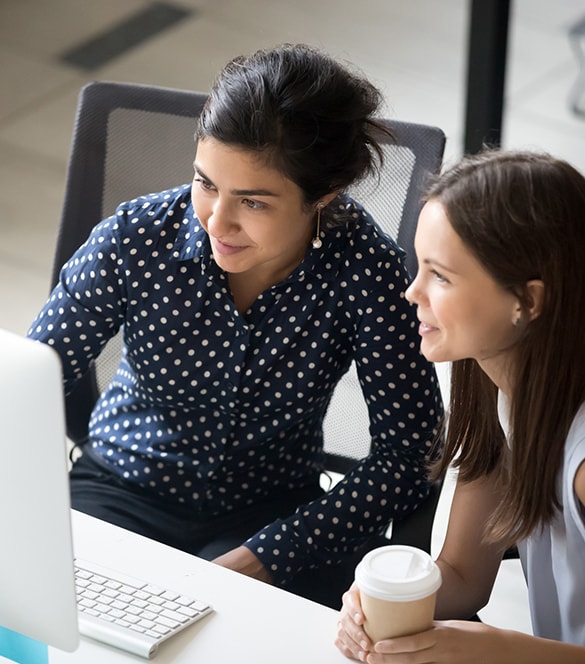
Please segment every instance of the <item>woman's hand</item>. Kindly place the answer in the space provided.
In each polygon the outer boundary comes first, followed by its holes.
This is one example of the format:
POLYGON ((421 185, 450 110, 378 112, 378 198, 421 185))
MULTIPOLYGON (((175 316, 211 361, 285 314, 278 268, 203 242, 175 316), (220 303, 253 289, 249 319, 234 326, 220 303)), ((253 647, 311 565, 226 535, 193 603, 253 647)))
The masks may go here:
POLYGON ((343 601, 335 644, 346 657, 371 664, 467 664, 493 661, 485 658, 487 654, 494 649, 496 636, 501 631, 481 623, 465 621, 435 621, 432 629, 415 635, 385 640, 373 644, 363 629, 364 617, 361 607, 358 589, 355 584, 343 595, 343 601))
POLYGON ((349 658, 361 661, 366 661, 366 655, 372 648, 373 644, 363 629, 364 617, 361 607, 359 592, 357 587, 354 583, 349 590, 344 594, 342 599, 343 603, 338 624, 338 631, 335 644, 344 655, 349 658))
POLYGON ((585 660, 585 647, 537 637, 525 633, 497 628, 477 622, 451 620, 453 621, 435 621, 432 629, 415 635, 381 641, 375 644, 372 652, 363 659, 368 664, 548 664, 552 662, 563 662, 563 664, 582 664, 585 660))
POLYGON ((414 635, 385 640, 376 643, 368 656, 362 660, 370 664, 470 664, 483 664, 512 661, 506 658, 504 632, 482 623, 467 621, 435 621, 432 629, 414 635))
POLYGON ((225 567, 270 584, 273 581, 271 575, 258 558, 246 546, 239 546, 216 558, 212 562, 225 567))

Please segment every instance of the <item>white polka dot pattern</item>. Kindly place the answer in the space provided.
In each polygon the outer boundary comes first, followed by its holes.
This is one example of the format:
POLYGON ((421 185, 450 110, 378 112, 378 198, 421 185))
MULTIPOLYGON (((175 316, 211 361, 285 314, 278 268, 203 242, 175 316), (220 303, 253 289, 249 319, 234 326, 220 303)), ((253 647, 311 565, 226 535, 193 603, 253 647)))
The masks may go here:
POLYGON ((206 235, 193 214, 188 185, 139 198, 120 206, 114 216, 103 221, 63 268, 59 282, 28 334, 53 346, 62 357, 67 390, 81 376, 111 336, 123 329, 124 353, 116 375, 94 409, 90 424, 92 454, 99 455, 115 474, 157 495, 190 507, 195 514, 221 514, 268 498, 273 493, 312 482, 323 467, 322 422, 333 388, 355 358, 371 421, 372 451, 335 489, 283 521, 272 523, 246 543, 281 583, 305 566, 332 563, 386 525, 390 518, 411 511, 428 491, 422 469, 442 411, 435 373, 418 351, 417 323, 413 309, 402 296, 408 279, 397 248, 351 198, 344 203, 352 223, 326 232, 322 248, 308 248, 305 259, 287 279, 264 292, 243 317, 234 307, 225 275, 213 261, 206 235))

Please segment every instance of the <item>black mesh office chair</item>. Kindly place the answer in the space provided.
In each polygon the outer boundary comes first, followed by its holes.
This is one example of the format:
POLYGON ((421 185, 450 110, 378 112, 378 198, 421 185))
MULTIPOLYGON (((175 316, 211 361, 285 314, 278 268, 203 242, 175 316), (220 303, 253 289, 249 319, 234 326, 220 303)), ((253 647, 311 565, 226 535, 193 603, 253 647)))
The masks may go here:
MULTIPOLYGON (((54 286, 62 265, 85 239, 94 225, 113 212, 118 204, 139 195, 162 190, 191 180, 196 120, 207 95, 186 91, 124 83, 94 82, 81 89, 72 144, 61 223, 57 243, 52 279, 54 286)), ((384 144, 385 164, 380 180, 370 178, 351 191, 358 200, 363 200, 374 217, 407 252, 410 272, 416 272, 416 261, 412 247, 425 179, 440 168, 445 140, 443 132, 434 127, 391 121, 390 125, 397 142, 384 144)), ((325 445, 328 470, 343 474, 369 452, 368 418, 355 374, 351 371, 342 380, 335 393, 325 423, 325 445)), ((68 435, 74 444, 81 445, 86 441, 90 412, 100 393, 115 371, 120 353, 120 340, 116 338, 109 342, 96 364, 80 382, 66 400, 68 435)), ((438 481, 425 502, 412 516, 394 525, 392 541, 412 544, 430 551, 431 528, 440 490, 438 481)), ((306 580, 303 592, 326 604, 338 606, 341 592, 351 580, 354 565, 352 560, 344 577, 339 568, 331 569, 331 580, 319 584, 306 580)), ((373 546, 388 540, 372 540, 373 546)))

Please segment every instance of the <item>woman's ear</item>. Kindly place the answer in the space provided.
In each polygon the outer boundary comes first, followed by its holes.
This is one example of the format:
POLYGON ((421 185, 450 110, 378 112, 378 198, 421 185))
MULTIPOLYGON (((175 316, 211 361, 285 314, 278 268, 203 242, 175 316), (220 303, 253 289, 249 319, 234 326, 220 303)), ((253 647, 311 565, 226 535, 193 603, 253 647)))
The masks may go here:
POLYGON ((334 191, 324 196, 319 199, 318 204, 322 205, 322 207, 323 207, 327 206, 330 202, 334 200, 339 193, 339 191, 334 191))
POLYGON ((526 283, 526 310, 530 321, 536 319, 541 313, 544 300, 544 294, 545 286, 543 281, 538 279, 531 280, 526 283))

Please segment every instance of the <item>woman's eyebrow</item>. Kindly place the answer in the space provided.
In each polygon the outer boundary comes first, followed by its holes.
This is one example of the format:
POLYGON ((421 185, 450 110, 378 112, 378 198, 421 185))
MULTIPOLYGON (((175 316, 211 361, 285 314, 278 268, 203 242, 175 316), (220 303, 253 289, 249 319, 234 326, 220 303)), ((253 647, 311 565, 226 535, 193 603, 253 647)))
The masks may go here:
POLYGON ((194 171, 198 174, 204 179, 211 184, 213 184, 209 177, 208 177, 198 165, 196 161, 193 164, 194 171))
POLYGON ((427 258, 422 261, 423 264, 431 267, 435 266, 446 272, 454 274, 458 274, 454 269, 449 267, 440 261, 435 259, 431 258, 427 258))
MULTIPOLYGON (((232 189, 229 194, 236 196, 272 196, 276 197, 280 195, 279 194, 266 189, 232 189)), ((207 176, 197 164, 195 161, 193 165, 195 171, 205 180, 210 184, 215 187, 215 185, 211 179, 207 176)))
POLYGON ((263 189, 253 189, 249 190, 241 189, 243 190, 236 189, 229 192, 235 196, 267 196, 276 197, 280 194, 263 189))

